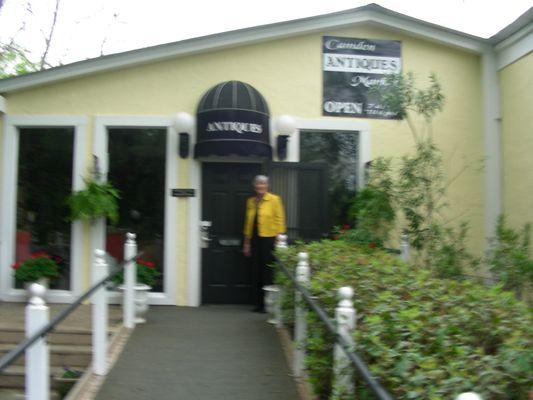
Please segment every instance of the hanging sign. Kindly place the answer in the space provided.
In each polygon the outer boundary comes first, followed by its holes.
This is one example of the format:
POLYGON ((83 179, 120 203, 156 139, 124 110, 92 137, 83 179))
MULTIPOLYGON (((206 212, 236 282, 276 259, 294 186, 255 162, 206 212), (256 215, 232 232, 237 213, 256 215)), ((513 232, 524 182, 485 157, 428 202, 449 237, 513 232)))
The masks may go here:
POLYGON ((380 101, 378 94, 369 92, 372 85, 386 85, 385 78, 387 74, 401 73, 401 42, 395 41, 324 36, 322 45, 323 59, 323 100, 322 105, 323 115, 332 116, 386 119, 397 119, 396 115, 384 109, 380 101))

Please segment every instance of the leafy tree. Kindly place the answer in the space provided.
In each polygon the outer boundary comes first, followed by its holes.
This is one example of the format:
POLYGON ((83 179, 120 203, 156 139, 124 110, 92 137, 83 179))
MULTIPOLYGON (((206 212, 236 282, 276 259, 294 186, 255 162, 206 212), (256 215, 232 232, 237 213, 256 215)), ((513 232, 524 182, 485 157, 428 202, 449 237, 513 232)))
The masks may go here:
MULTIPOLYGON (((373 91, 379 93, 384 108, 406 121, 410 129, 414 144, 414 150, 392 161, 381 158, 373 161, 374 166, 370 168, 369 191, 363 194, 368 197, 372 194, 373 202, 363 199, 355 200, 352 209, 354 215, 359 214, 359 222, 363 214, 372 220, 361 224, 368 226, 381 226, 385 229, 393 229, 392 221, 397 212, 401 214, 402 230, 408 234, 412 247, 417 250, 415 262, 434 269, 438 276, 461 276, 463 269, 477 265, 477 260, 466 251, 468 224, 462 223, 455 227, 448 226, 444 216, 449 207, 446 201, 446 192, 451 182, 447 177, 444 170, 442 152, 434 141, 432 125, 434 117, 443 109, 445 99, 441 85, 434 74, 429 75, 429 85, 425 88, 416 87, 413 73, 387 75, 386 85, 373 87, 373 91), (397 164, 394 174, 390 166, 395 160, 397 164), (375 212, 378 208, 385 213, 381 216, 375 212), (375 208, 378 201, 382 202, 381 207, 375 208), (388 165, 389 169, 380 168, 384 165, 388 165), (383 225, 379 220, 389 221, 383 225), (394 209, 392 213, 387 202, 394 209), (374 182, 382 182, 377 187, 374 182)), ((386 238, 386 234, 382 231, 379 236, 386 238)))
POLYGON ((3 44, 0 43, 0 79, 16 75, 21 75, 40 70, 39 69, 39 65, 28 58, 28 51, 15 43, 3 44))

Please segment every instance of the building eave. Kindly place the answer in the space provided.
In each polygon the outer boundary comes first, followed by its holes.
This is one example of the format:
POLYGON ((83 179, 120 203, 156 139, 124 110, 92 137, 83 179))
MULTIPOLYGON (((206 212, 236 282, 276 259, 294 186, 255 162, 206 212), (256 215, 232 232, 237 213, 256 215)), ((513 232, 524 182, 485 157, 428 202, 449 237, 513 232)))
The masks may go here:
POLYGON ((363 23, 368 23, 392 29, 409 35, 444 44, 479 54, 484 52, 489 45, 486 39, 467 34, 424 21, 387 9, 375 4, 370 4, 358 8, 322 15, 220 33, 191 39, 114 54, 77 62, 33 73, 0 80, 0 90, 2 94, 69 79, 79 78, 85 76, 188 55, 217 50, 299 35, 330 29, 336 29, 363 23))

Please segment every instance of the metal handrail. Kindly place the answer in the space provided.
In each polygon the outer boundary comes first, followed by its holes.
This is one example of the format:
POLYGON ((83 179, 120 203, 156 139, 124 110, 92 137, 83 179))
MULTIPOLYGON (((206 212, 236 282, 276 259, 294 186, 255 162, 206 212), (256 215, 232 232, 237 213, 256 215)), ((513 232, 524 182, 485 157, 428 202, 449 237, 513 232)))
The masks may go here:
POLYGON ((380 384, 377 379, 373 376, 364 362, 352 349, 354 342, 352 338, 348 335, 338 333, 335 325, 327 314, 316 301, 310 291, 298 282, 295 277, 287 268, 275 253, 274 258, 280 267, 282 271, 292 282, 294 286, 301 294, 311 309, 315 312, 326 327, 330 334, 334 336, 335 340, 343 350, 347 357, 354 366, 373 393, 377 396, 379 400, 392 400, 392 398, 384 388, 380 384))
POLYGON ((123 261, 117 266, 116 270, 112 272, 106 277, 101 280, 88 289, 73 302, 66 307, 47 324, 43 328, 39 329, 36 333, 20 342, 19 344, 0 359, 0 373, 17 359, 33 344, 42 337, 52 331, 55 327, 75 310, 82 302, 88 298, 103 285, 114 278, 123 270, 125 265, 135 260, 141 256, 143 252, 141 252, 132 257, 123 261))

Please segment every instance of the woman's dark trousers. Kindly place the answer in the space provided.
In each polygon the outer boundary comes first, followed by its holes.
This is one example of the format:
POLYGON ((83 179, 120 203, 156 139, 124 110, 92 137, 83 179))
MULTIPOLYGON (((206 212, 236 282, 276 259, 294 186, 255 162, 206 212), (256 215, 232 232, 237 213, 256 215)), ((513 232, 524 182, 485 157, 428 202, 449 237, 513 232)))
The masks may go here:
POLYGON ((263 286, 272 284, 273 280, 273 268, 270 266, 273 261, 272 251, 273 253, 275 242, 275 237, 262 237, 254 236, 251 241, 252 265, 253 270, 252 277, 252 292, 254 305, 260 310, 264 310, 264 301, 263 286))

